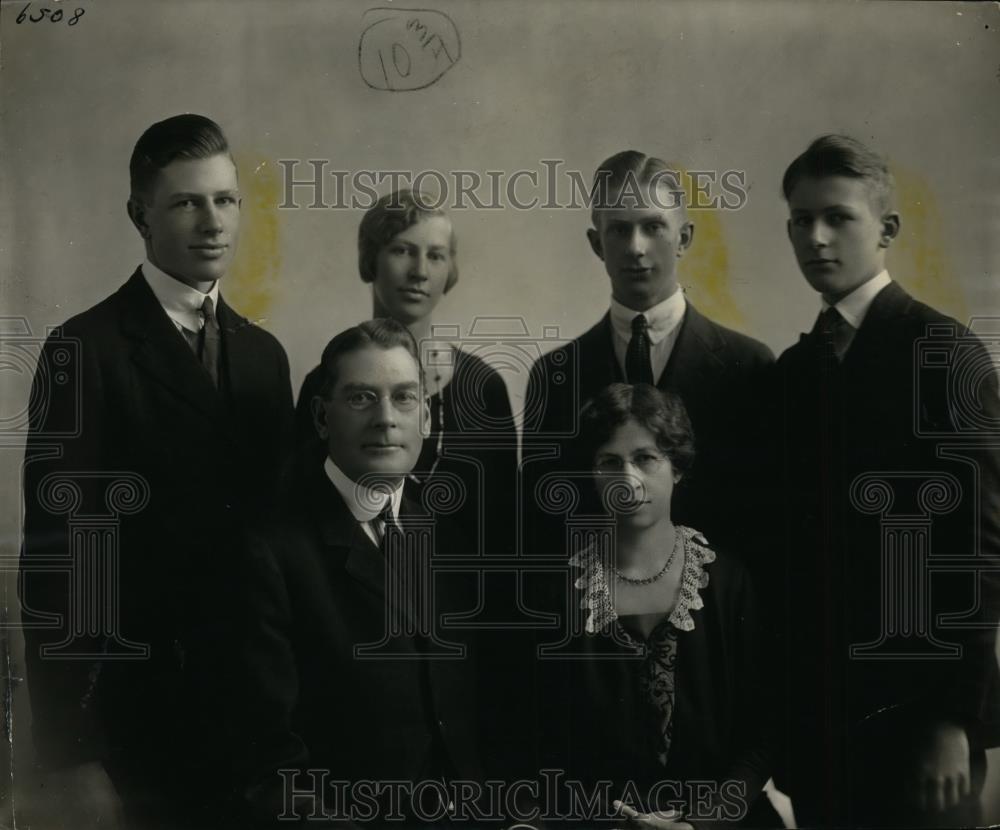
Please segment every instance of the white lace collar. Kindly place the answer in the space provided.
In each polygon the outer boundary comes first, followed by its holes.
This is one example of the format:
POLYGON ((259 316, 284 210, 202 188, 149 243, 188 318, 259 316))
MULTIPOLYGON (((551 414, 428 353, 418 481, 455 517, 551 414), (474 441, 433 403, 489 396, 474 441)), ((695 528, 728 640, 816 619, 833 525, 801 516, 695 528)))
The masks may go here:
MULTIPOLYGON (((716 560, 716 554, 707 547, 708 543, 702 534, 690 528, 678 526, 677 530, 681 532, 685 551, 680 592, 677 602, 669 617, 669 622, 679 630, 690 631, 696 627, 691 612, 703 608, 704 604, 700 592, 709 584, 709 575, 704 566, 716 560)), ((604 559, 595 542, 569 559, 569 564, 581 568, 584 572, 575 580, 575 586, 584 592, 579 607, 590 612, 585 626, 588 633, 594 633, 605 630, 617 621, 618 617, 607 582, 604 559)))

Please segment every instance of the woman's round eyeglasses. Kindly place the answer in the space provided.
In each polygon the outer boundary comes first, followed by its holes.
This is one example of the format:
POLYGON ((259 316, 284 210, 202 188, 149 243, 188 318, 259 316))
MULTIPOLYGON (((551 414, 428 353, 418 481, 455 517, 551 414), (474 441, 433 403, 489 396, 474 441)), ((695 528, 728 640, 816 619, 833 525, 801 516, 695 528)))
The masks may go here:
POLYGON ((612 455, 601 455, 595 460, 594 471, 600 475, 610 475, 623 474, 626 470, 626 464, 630 464, 634 468, 644 474, 651 474, 657 472, 668 459, 664 454, 647 451, 639 451, 627 459, 612 455))

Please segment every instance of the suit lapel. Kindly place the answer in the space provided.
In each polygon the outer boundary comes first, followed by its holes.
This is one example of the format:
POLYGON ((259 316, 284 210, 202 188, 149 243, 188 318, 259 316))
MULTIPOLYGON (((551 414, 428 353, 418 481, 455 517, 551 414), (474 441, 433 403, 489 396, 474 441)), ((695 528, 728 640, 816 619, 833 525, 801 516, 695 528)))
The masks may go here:
POLYGON ((860 361, 868 361, 866 355, 878 354, 884 347, 884 335, 886 327, 907 315, 912 299, 908 293, 897 283, 893 281, 880 291, 873 300, 843 360, 843 365, 850 365, 860 361))
POLYGON ((610 384, 624 379, 615 357, 613 335, 609 312, 604 317, 581 337, 579 343, 578 364, 575 368, 580 382, 580 405, 592 398, 596 392, 610 384))
POLYGON ((688 302, 681 327, 666 366, 657 383, 657 387, 663 390, 686 390, 694 387, 704 380, 705 375, 724 368, 724 363, 719 355, 724 344, 719 334, 708 320, 688 302))
POLYGON ((255 406, 259 406, 259 401, 255 401, 251 393, 257 384, 257 380, 261 375, 261 367, 255 363, 257 356, 250 342, 252 324, 232 309, 220 294, 218 316, 223 338, 223 369, 222 376, 225 378, 237 412, 251 412, 255 406))
MULTIPOLYGON (((702 381, 706 373, 713 373, 725 367, 719 353, 725 346, 715 327, 688 302, 678 335, 667 364, 656 384, 659 389, 688 389, 702 381)), ((589 399, 597 391, 611 383, 625 381, 615 356, 613 334, 609 312, 601 320, 581 337, 578 370, 582 379, 581 388, 585 392, 580 401, 589 399)))
POLYGON ((346 572, 366 588, 381 598, 385 595, 385 563, 380 551, 350 512, 343 498, 318 464, 316 469, 310 475, 305 489, 312 504, 312 511, 320 529, 321 538, 337 560, 342 562, 346 572))
MULTIPOLYGON (((350 512, 343 498, 318 462, 305 475, 300 492, 308 500, 309 508, 320 530, 321 537, 335 563, 342 563, 345 572, 384 603, 388 601, 386 589, 388 580, 386 561, 381 551, 350 512)), ((400 506, 400 524, 405 534, 407 517, 427 516, 417 506, 404 497, 400 506)), ((403 603, 403 613, 414 626, 411 603, 403 603)))
POLYGON ((121 325, 123 333, 132 343, 131 359, 141 370, 197 409, 210 416, 219 414, 221 399, 210 378, 198 362, 184 338, 160 305, 141 273, 139 268, 119 291, 121 306, 121 325))
POLYGON ((875 297, 841 364, 832 363, 815 322, 809 332, 800 334, 798 343, 787 351, 790 371, 801 374, 814 371, 816 366, 821 366, 827 371, 837 368, 863 366, 869 363, 872 356, 878 356, 884 352, 886 327, 908 315, 913 299, 898 283, 892 281, 875 297))

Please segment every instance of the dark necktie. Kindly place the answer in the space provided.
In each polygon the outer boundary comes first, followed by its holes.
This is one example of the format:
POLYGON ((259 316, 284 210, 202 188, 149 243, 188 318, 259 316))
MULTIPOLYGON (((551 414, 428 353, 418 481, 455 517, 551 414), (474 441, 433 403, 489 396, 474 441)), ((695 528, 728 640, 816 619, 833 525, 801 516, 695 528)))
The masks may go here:
POLYGON ((202 306, 203 324, 200 334, 199 352, 201 363, 209 374, 217 389, 219 385, 220 331, 211 296, 206 296, 202 306))
POLYGON ((372 524, 378 539, 378 545, 384 556, 385 555, 389 544, 388 537, 396 530, 398 530, 392 510, 392 502, 390 497, 383 509, 378 515, 372 524))
POLYGON ((644 315, 641 314, 632 319, 632 336, 626 351, 626 375, 628 383, 635 385, 642 383, 650 385, 654 384, 650 353, 651 345, 648 333, 648 323, 644 315))
POLYGON ((823 341, 835 356, 838 362, 842 362, 845 355, 853 339, 854 329, 834 307, 830 306, 819 314, 814 331, 818 332, 823 341))

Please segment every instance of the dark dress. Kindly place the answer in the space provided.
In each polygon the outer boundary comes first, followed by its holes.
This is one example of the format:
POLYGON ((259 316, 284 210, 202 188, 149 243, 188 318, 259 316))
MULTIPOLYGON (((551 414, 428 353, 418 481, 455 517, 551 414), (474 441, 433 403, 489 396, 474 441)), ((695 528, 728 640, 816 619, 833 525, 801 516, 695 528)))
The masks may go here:
MULTIPOLYGON (((558 769, 566 775, 560 785, 539 788, 542 793, 558 793, 558 812, 571 820, 595 823, 614 816, 613 799, 622 799, 641 811, 680 809, 694 826, 782 826, 761 792, 770 775, 770 716, 757 653, 759 642, 753 593, 745 567, 736 561, 713 552, 698 532, 680 526, 686 546, 680 595, 673 611, 643 640, 615 610, 600 552, 592 546, 569 560, 579 574, 565 610, 571 634, 560 647, 539 659, 537 724, 539 769, 558 769)), ((553 815, 553 800, 549 797, 543 808, 553 815)))
MULTIPOLYGON (((515 487, 517 471, 517 436, 505 382, 499 373, 479 357, 453 348, 455 362, 451 381, 430 399, 431 428, 413 472, 407 482, 406 495, 440 515, 447 515, 470 547, 468 554, 502 555, 512 553, 514 543, 515 487)), ((324 455, 313 425, 309 402, 320 387, 320 371, 318 366, 305 377, 296 406, 296 429, 301 453, 324 455)))

